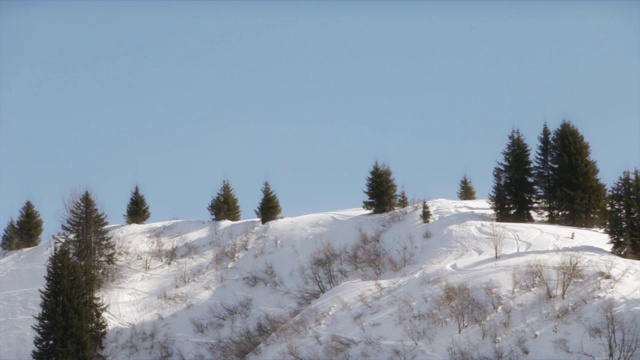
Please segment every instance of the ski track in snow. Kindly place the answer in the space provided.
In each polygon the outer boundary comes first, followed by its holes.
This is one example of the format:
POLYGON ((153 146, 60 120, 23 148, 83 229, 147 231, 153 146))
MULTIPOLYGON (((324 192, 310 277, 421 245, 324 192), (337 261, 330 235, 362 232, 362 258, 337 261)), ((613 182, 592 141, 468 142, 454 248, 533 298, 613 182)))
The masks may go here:
MULTIPOLYGON (((157 328, 157 338, 170 335, 173 346, 190 359, 198 354, 209 357, 205 349, 214 334, 194 332, 193 319, 211 320, 213 308, 250 299, 247 319, 227 319, 217 331, 227 334, 239 330, 241 325, 254 322, 262 313, 279 314, 296 310, 298 314, 287 324, 306 324, 292 335, 272 337, 253 358, 264 359, 286 358, 289 341, 310 357, 328 357, 317 344, 331 342, 336 336, 350 342, 350 357, 394 358, 416 342, 408 336, 406 319, 399 322, 398 315, 410 305, 427 313, 446 282, 479 288, 490 282, 513 310, 512 336, 523 334, 531 352, 521 359, 563 358, 568 355, 554 347, 554 340, 565 338, 574 347, 584 343, 588 351, 597 351, 597 342, 589 341, 576 316, 561 320, 541 320, 542 315, 555 312, 561 303, 545 301, 536 291, 512 290, 512 273, 532 262, 551 264, 567 254, 580 254, 585 267, 585 281, 594 281, 607 263, 613 263, 611 272, 618 282, 604 281, 601 288, 587 292, 592 302, 584 306, 585 322, 599 309, 596 301, 614 297, 630 316, 640 314, 640 263, 610 256, 607 236, 598 231, 537 223, 492 223, 492 211, 485 200, 457 201, 438 199, 429 202, 433 222, 424 225, 419 219, 420 207, 400 210, 394 214, 371 215, 360 208, 282 219, 262 225, 256 220, 213 222, 177 220, 151 224, 109 227, 120 253, 118 278, 99 293, 107 307, 105 315, 110 330, 107 347, 116 359, 158 357, 141 336, 157 328), (330 244, 338 251, 356 242, 362 234, 370 235, 381 233, 381 241, 391 256, 399 257, 404 246, 410 246, 411 261, 399 271, 388 270, 377 279, 370 275, 359 278, 353 273, 343 282, 300 310, 294 297, 303 285, 299 268, 308 265, 311 254, 323 244, 330 244), (248 286, 245 279, 251 274, 259 274, 270 265, 277 275, 278 287, 261 285, 248 286), (504 235, 504 248, 499 260, 495 260, 493 250, 487 241, 493 234, 492 226, 504 235), (171 261, 150 257, 159 245, 164 252, 174 248, 177 256, 171 261), (233 260, 214 256, 223 249, 230 250, 236 247, 233 260), (128 341, 139 342, 137 351, 122 346, 128 341)), ((39 312, 39 290, 43 285, 50 248, 47 244, 35 248, 6 253, 0 256, 0 359, 29 358, 32 347, 34 316, 39 312)), ((450 318, 448 325, 439 327, 431 340, 422 339, 411 351, 419 358, 448 359, 452 339, 463 344, 477 343, 477 352, 491 354, 492 348, 479 338, 479 328, 471 326, 459 335, 450 318)))

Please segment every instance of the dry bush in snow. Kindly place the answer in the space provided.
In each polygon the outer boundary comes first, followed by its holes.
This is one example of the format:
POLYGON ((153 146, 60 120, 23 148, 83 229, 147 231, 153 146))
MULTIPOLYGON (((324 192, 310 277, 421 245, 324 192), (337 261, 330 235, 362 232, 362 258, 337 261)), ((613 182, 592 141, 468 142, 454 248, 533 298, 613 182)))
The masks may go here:
POLYGON ((462 284, 458 285, 446 284, 441 295, 436 300, 436 305, 438 309, 446 312, 458 326, 458 333, 462 333, 462 329, 467 328, 470 323, 473 322, 480 325, 484 322, 488 314, 488 312, 482 300, 474 296, 468 285, 462 284))
POLYGON ((614 300, 605 300, 598 311, 599 318, 597 322, 588 326, 587 330, 591 338, 599 340, 606 355, 608 360, 635 360, 640 353, 640 322, 635 316, 628 318, 617 309, 614 300))

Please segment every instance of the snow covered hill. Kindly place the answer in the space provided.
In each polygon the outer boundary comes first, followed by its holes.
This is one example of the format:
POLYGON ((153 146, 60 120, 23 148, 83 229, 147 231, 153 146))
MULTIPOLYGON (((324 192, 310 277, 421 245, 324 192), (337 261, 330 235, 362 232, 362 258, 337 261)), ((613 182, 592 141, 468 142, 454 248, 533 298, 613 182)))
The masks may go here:
MULTIPOLYGON (((110 229, 119 253, 117 278, 101 292, 109 325, 106 352, 114 359, 143 358, 198 358, 317 359, 338 358, 511 359, 608 358, 607 335, 615 332, 619 355, 629 354, 640 334, 640 263, 609 255, 608 237, 600 231, 543 224, 516 224, 492 223, 490 206, 484 201, 429 201, 433 216, 430 224, 422 224, 417 206, 382 215, 370 215, 367 211, 356 209, 281 219, 261 226, 258 220, 235 222, 172 221, 145 225, 114 226, 110 229), (495 248, 499 248, 500 258, 495 260, 495 248)), ((32 348, 34 316, 39 312, 39 290, 43 285, 50 244, 4 254, 0 260, 0 359, 29 358, 32 348)), ((640 359, 640 349, 629 359, 640 359)))

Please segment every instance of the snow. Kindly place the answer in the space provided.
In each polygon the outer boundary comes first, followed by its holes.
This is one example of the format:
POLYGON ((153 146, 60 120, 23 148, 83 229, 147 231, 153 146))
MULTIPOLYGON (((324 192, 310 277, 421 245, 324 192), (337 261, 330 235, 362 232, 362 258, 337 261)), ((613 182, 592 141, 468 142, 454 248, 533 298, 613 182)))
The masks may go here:
MULTIPOLYGON (((254 325, 264 314, 286 319, 249 357, 262 359, 305 358, 413 358, 448 359, 456 348, 478 357, 496 358, 501 350, 510 359, 607 358, 602 342, 587 330, 597 323, 603 304, 611 298, 629 325, 640 320, 640 263, 611 256, 607 236, 599 230, 558 226, 541 223, 509 224, 492 222, 492 211, 485 200, 455 201, 441 199, 429 201, 433 222, 422 224, 419 206, 374 216, 359 208, 281 219, 262 225, 259 220, 211 222, 179 220, 143 225, 110 226, 119 254, 117 278, 99 293, 107 307, 106 318, 110 326, 105 351, 114 359, 167 357, 212 358, 211 349, 221 346, 219 342, 254 325), (364 237, 371 239, 379 235, 382 248, 395 260, 395 266, 387 266, 379 276, 368 270, 350 271, 343 281, 308 303, 300 302, 299 291, 312 286, 304 284, 301 272, 315 251, 329 244, 338 251, 351 247, 364 237), (571 284, 566 299, 547 297, 541 284, 528 288, 520 279, 537 263, 553 275, 557 264, 573 256, 578 259, 584 275, 571 284), (447 285, 464 285, 487 306, 488 311, 478 323, 470 321, 460 334, 454 320, 437 302, 447 285), (500 259, 496 260, 489 241, 496 234, 503 234, 505 242, 500 259), (493 310, 486 288, 500 303, 493 310), (237 306, 231 316, 222 309, 237 306)), ((29 358, 32 348, 34 316, 38 313, 50 245, 45 244, 34 248, 2 253, 0 260, 0 359, 29 358)))

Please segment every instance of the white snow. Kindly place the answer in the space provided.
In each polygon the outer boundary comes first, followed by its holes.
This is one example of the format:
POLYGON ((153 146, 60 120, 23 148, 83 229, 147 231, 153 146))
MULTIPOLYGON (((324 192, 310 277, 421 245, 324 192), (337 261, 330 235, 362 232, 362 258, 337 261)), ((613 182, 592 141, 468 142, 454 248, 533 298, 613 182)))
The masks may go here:
MULTIPOLYGON (((439 199, 428 202, 433 215, 431 224, 421 223, 419 206, 375 216, 359 208, 276 220, 262 226, 257 219, 237 222, 172 221, 144 225, 110 226, 119 254, 117 278, 101 291, 109 327, 106 351, 112 358, 211 358, 223 340, 247 330, 266 314, 286 319, 248 357, 264 359, 311 358, 410 358, 449 359, 452 349, 467 351, 472 357, 496 358, 501 350, 511 359, 608 358, 601 340, 587 330, 598 322, 602 306, 611 298, 628 325, 640 321, 640 263, 611 256, 607 236, 602 231, 537 223, 519 224, 494 223, 487 201, 455 201, 439 199), (377 276, 370 270, 349 271, 347 278, 308 304, 299 302, 301 289, 314 289, 303 282, 301 271, 315 251, 328 243, 340 252, 364 237, 373 238, 380 233, 380 244, 395 262, 377 276), (546 297, 543 285, 527 288, 525 279, 536 263, 553 276, 556 265, 572 256, 579 259, 583 275, 571 284, 566 299, 546 297), (479 322, 470 320, 460 334, 454 320, 437 301, 446 285, 467 285, 488 310, 479 322), (501 258, 496 261, 488 241, 495 234, 503 234, 505 242, 501 258), (493 310, 485 288, 489 289, 499 303, 493 310), (235 305, 236 314, 223 311, 235 305), (274 276, 264 275, 272 268, 274 276)), ((33 316, 39 313, 39 290, 43 285, 51 245, 45 244, 34 248, 0 254, 0 359, 28 359, 33 348, 33 316)))

